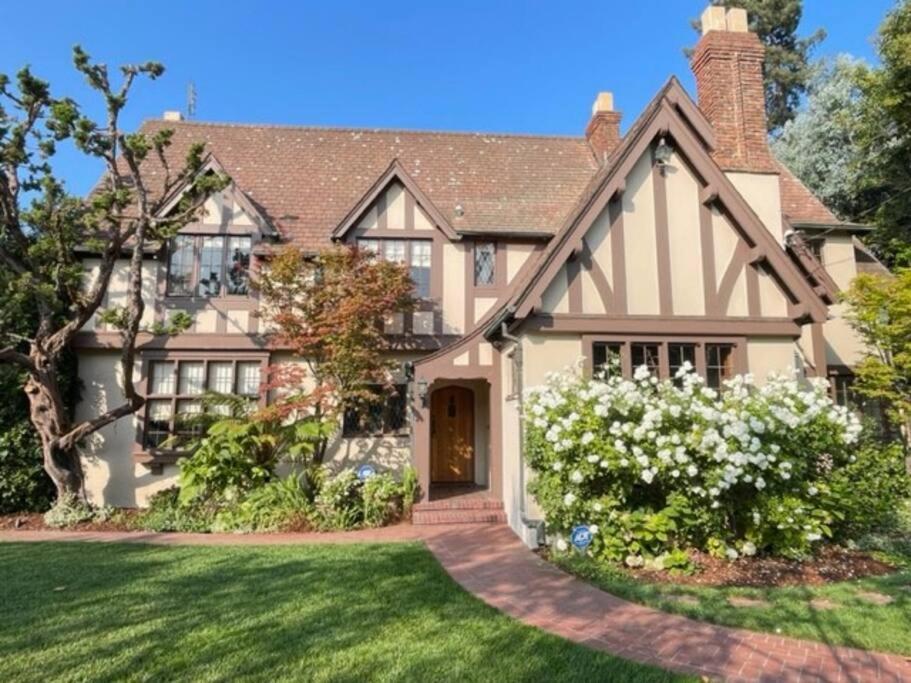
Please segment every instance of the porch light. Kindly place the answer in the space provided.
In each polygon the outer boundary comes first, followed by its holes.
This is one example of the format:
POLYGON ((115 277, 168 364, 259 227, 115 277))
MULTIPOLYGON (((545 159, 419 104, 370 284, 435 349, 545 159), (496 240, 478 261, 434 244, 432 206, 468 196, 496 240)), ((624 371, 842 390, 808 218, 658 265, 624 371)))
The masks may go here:
POLYGON ((654 152, 654 160, 663 174, 669 162, 674 151, 673 147, 669 144, 664 136, 662 136, 654 152))
POLYGON ((426 404, 426 400, 427 398, 429 385, 425 379, 421 379, 416 382, 416 390, 417 398, 423 403, 421 404, 426 404))

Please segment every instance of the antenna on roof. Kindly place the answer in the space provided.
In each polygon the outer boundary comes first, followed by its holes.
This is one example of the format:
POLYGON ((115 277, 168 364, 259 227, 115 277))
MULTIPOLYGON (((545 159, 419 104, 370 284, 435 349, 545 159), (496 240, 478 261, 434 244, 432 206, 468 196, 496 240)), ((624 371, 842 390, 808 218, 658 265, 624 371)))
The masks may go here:
POLYGON ((188 120, 194 118, 196 112, 197 96, 197 92, 194 84, 191 80, 188 84, 187 88, 186 117, 188 120))

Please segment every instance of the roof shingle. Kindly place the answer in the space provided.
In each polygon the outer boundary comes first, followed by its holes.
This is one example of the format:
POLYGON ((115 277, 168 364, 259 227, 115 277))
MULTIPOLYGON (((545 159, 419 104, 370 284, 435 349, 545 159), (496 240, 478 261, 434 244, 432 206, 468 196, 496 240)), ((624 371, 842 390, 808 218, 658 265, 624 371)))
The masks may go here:
POLYGON ((306 249, 320 248, 328 242, 333 229, 396 158, 456 230, 554 233, 598 167, 585 138, 487 134, 320 128, 161 121, 145 121, 141 129, 148 134, 166 127, 175 130, 169 154, 175 161, 184 157, 190 145, 202 141, 240 188, 264 211, 285 237, 306 249), (457 203, 465 209, 461 217, 455 213, 457 203))

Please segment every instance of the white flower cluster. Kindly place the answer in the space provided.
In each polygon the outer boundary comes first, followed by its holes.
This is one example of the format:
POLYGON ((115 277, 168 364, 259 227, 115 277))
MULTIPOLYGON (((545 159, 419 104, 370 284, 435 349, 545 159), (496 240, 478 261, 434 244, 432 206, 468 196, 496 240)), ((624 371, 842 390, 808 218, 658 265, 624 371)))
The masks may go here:
MULTIPOLYGON (((817 496, 819 487, 802 483, 822 453, 844 452, 858 440, 861 428, 857 417, 828 398, 825 382, 800 383, 795 377, 771 376, 765 384, 756 386, 751 375, 737 376, 725 382, 721 392, 708 387, 686 364, 673 380, 658 381, 645 366, 636 368, 632 380, 616 378, 585 380, 573 369, 549 375, 545 385, 528 390, 526 399, 527 425, 531 437, 543 440, 532 466, 548 472, 559 484, 563 509, 555 511, 568 523, 592 522, 591 500, 605 481, 624 481, 628 486, 673 487, 709 508, 717 510, 747 494, 758 495, 766 489, 799 491, 810 498, 817 496)), ((740 547, 742 556, 756 554, 752 543, 740 547)), ((820 532, 813 526, 806 537, 815 539, 820 532)))

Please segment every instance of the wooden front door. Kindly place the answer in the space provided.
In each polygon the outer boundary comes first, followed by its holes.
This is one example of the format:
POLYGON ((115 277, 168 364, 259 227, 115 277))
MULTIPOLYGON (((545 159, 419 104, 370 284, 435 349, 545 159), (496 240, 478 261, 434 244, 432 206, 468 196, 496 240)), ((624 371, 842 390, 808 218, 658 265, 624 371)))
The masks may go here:
POLYGON ((431 405, 431 481, 435 483, 452 482, 474 482, 474 393, 468 388, 454 386, 438 389, 432 394, 431 405))

